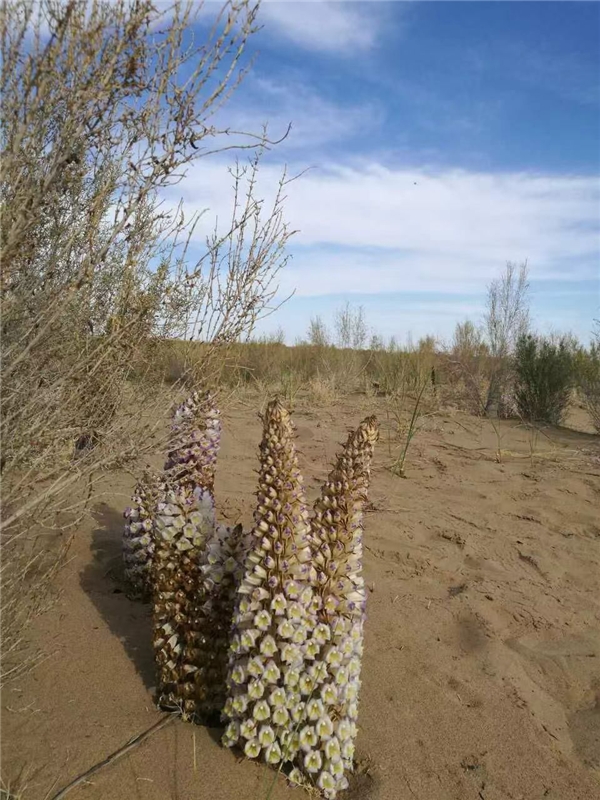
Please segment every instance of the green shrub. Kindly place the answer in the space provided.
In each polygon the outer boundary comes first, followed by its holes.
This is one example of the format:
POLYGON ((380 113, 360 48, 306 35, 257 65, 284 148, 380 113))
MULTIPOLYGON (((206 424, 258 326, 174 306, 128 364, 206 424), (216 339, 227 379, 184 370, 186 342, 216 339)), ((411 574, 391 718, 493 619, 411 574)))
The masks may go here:
POLYGON ((561 423, 568 407, 573 379, 573 360, 572 353, 565 338, 554 341, 547 338, 527 334, 520 337, 517 342, 515 356, 515 400, 519 414, 524 420, 557 424, 561 423))

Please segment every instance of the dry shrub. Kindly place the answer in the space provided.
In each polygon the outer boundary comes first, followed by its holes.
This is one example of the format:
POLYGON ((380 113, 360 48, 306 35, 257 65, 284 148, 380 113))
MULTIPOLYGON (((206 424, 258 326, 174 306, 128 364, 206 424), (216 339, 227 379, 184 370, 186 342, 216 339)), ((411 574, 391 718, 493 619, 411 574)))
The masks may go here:
POLYGON ((308 386, 308 393, 311 403, 321 407, 332 405, 336 401, 338 394, 333 377, 324 377, 318 374, 310 380, 308 386))
POLYGON ((199 260, 189 260, 188 247, 197 219, 185 220, 179 209, 161 204, 161 192, 173 189, 191 163, 227 146, 210 118, 238 84, 245 45, 255 29, 256 5, 245 0, 224 4, 204 42, 189 41, 194 5, 177 1, 160 12, 149 0, 126 0, 56 3, 49 0, 9 0, 0 7, 2 48, 1 193, 2 435, 3 655, 15 655, 17 642, 49 572, 30 570, 43 547, 37 533, 73 525, 93 495, 95 482, 106 471, 161 447, 164 414, 184 385, 219 377, 229 346, 249 333, 277 290, 273 279, 286 260, 285 246, 290 234, 281 214, 285 175, 269 209, 255 196, 258 167, 267 141, 265 135, 246 138, 244 146, 254 148, 248 165, 233 168, 233 206, 227 229, 212 233, 199 260), (157 366, 165 355, 170 373, 165 381, 157 366), (34 575, 15 596, 18 575, 34 575))

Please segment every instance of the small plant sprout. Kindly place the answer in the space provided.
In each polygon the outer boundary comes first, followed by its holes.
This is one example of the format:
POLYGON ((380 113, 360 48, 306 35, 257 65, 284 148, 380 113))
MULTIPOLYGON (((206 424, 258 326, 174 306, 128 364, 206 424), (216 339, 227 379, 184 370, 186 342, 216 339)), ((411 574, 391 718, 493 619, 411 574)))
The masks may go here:
MULTIPOLYGON (((411 418, 409 423, 401 453, 390 466, 390 471, 402 478, 406 478, 405 469, 405 464, 408 451, 413 438, 419 432, 418 422, 423 416, 421 405, 424 393, 428 383, 424 381, 421 386, 414 402, 411 418)), ((392 412, 399 432, 402 428, 402 416, 399 408, 394 408, 392 412)))

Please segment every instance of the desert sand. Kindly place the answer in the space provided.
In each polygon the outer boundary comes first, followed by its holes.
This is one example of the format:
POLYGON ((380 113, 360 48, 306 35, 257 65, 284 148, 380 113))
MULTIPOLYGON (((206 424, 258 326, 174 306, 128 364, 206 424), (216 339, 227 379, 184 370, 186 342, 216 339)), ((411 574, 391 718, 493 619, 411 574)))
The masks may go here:
MULTIPOLYGON (((369 413, 377 412, 382 424, 366 521, 365 575, 369 590, 356 772, 346 798, 354 800, 591 800, 600 797, 600 440, 584 430, 549 429, 534 442, 528 431, 513 422, 500 422, 502 462, 496 460, 497 439, 489 422, 454 411, 433 416, 412 443, 403 480, 389 472, 388 429, 383 400, 357 395, 320 410, 299 403, 295 414, 301 463, 310 499, 315 498, 346 432, 369 413)), ((59 577, 60 592, 52 609, 36 619, 30 634, 48 655, 38 668, 5 688, 2 707, 2 774, 6 786, 24 785, 21 796, 27 800, 50 798, 64 785, 161 718, 152 701, 153 669, 148 606, 128 600, 123 591, 120 557, 123 508, 127 505, 135 476, 125 472, 108 476, 71 546, 69 562, 59 577)), ((274 773, 219 746, 219 731, 176 721, 70 793, 70 800, 265 800, 274 773)), ((226 409, 216 491, 221 520, 251 524, 261 426, 254 403, 233 402, 226 409)), ((278 779, 271 800, 298 800, 308 795, 278 779)))

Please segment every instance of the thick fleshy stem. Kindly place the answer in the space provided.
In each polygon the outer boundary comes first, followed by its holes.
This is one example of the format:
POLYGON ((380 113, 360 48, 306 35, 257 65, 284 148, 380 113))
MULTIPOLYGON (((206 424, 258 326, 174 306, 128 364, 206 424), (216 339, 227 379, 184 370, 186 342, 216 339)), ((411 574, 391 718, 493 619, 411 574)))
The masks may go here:
POLYGON ((220 715, 225 703, 226 695, 225 691, 232 621, 236 596, 243 572, 243 566, 250 540, 240 524, 233 527, 218 524, 203 556, 200 596, 206 599, 199 611, 206 619, 206 625, 211 637, 200 650, 198 664, 199 668, 204 671, 204 679, 198 686, 197 699, 199 715, 205 719, 220 715))
POLYGON ((125 582, 130 599, 148 600, 151 595, 150 570, 154 552, 153 514, 156 503, 163 490, 160 477, 153 473, 146 473, 136 486, 133 494, 131 507, 126 508, 123 515, 126 521, 123 534, 123 557, 125 582))
POLYGON ((318 684, 319 666, 313 662, 324 639, 316 620, 317 602, 312 591, 306 501, 294 445, 294 431, 289 413, 277 400, 268 404, 263 420, 264 431, 261 445, 258 498, 253 539, 245 565, 234 615, 227 685, 228 695, 223 714, 228 722, 222 741, 228 746, 239 745, 249 758, 261 757, 272 765, 297 759, 301 748, 301 735, 298 727, 304 718, 306 704, 318 684))
POLYGON ((214 482, 218 451, 220 446, 221 429, 220 414, 211 392, 202 392, 196 391, 179 406, 174 411, 172 424, 170 449, 164 470, 178 486, 198 486, 214 495, 214 482))
POLYGON ((201 656, 210 645, 211 633, 206 614, 201 610, 206 601, 202 578, 202 571, 207 543, 213 535, 215 527, 214 504, 211 494, 199 488, 193 489, 181 488, 176 491, 169 491, 156 507, 155 520, 155 551, 151 571, 153 594, 154 645, 157 668, 157 701, 162 707, 179 708, 186 719, 195 718, 198 713, 198 696, 202 693, 211 671, 201 656))
POLYGON ((327 673, 320 691, 329 703, 329 716, 333 723, 333 730, 322 724, 315 726, 323 758, 312 770, 304 762, 300 772, 309 773, 326 798, 334 798, 339 790, 347 787, 346 773, 352 772, 357 718, 366 598, 362 573, 362 550, 363 516, 370 479, 370 470, 375 444, 379 436, 376 417, 368 417, 349 437, 314 507, 310 536, 313 559, 317 572, 315 591, 321 602, 318 618, 328 631, 328 643, 320 655, 327 673))
POLYGON ((192 490, 196 487, 208 491, 214 499, 214 478, 221 431, 219 413, 211 393, 197 391, 176 408, 173 414, 169 454, 162 475, 148 474, 139 482, 132 499, 132 506, 124 512, 126 522, 123 539, 123 551, 125 578, 129 596, 133 599, 149 599, 152 594, 150 579, 151 568, 155 547, 152 519, 156 503, 165 497, 166 492, 186 488, 192 490))
POLYGON ((322 615, 330 619, 339 614, 354 616, 357 611, 364 611, 364 583, 361 575, 362 557, 363 513, 370 481, 370 470, 375 444, 378 438, 378 426, 376 418, 372 416, 365 419, 357 429, 350 434, 314 506, 310 534, 313 562, 317 570, 317 590, 323 600, 322 615))

